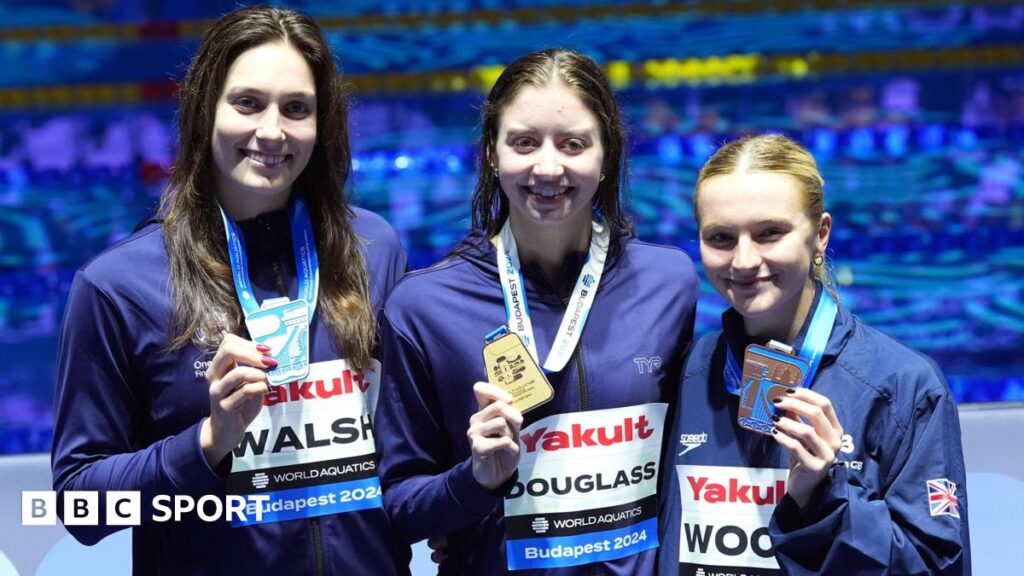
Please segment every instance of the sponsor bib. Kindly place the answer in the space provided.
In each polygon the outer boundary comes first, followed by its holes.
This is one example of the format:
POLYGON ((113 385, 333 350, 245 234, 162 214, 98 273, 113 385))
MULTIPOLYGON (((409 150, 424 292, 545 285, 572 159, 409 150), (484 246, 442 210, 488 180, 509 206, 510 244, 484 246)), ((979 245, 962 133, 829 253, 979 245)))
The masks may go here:
POLYGON ((776 576, 781 574, 768 533, 768 526, 772 513, 785 494, 788 469, 754 469, 739 467, 677 465, 681 504, 680 549, 680 575, 690 576, 714 574, 745 574, 749 576, 776 576))
POLYGON ((653 403, 628 407, 553 415, 536 422, 520 433, 521 456, 518 479, 506 497, 504 504, 508 569, 512 570, 564 567, 623 558, 658 546, 657 515, 657 477, 667 404, 653 403))
MULTIPOLYGON (((374 371, 362 373, 352 369, 346 361, 341 359, 311 364, 307 378, 270 387, 270 392, 264 396, 263 408, 247 429, 241 443, 233 451, 232 471, 227 481, 228 493, 243 495, 258 494, 270 496, 269 501, 263 503, 263 523, 311 517, 382 507, 381 489, 377 474, 372 420, 379 390, 379 361, 372 360, 374 371)), ((237 526, 253 524, 254 521, 232 523, 237 526)))

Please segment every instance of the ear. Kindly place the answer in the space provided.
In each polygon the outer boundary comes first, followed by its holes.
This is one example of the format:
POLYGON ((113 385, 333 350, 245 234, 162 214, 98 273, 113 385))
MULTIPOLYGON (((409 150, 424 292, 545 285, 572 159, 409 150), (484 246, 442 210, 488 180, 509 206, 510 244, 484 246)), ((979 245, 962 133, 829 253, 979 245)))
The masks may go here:
POLYGON ((815 240, 816 252, 824 255, 827 248, 830 237, 832 222, 831 215, 827 212, 823 212, 817 232, 815 240))

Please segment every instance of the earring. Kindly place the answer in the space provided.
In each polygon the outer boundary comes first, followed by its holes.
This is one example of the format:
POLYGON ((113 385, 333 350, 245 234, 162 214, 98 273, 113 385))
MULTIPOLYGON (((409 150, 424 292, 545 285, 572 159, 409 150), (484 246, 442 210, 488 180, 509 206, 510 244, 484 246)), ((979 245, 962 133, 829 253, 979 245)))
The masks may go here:
POLYGON ((605 174, 603 173, 601 173, 599 178, 599 182, 603 182, 605 179, 605 174))
POLYGON ((496 179, 499 178, 499 173, 497 167, 492 164, 490 165, 493 173, 493 175, 496 179))
POLYGON ((819 252, 814 255, 813 259, 813 263, 815 267, 820 267, 824 264, 824 259, 823 254, 819 252))

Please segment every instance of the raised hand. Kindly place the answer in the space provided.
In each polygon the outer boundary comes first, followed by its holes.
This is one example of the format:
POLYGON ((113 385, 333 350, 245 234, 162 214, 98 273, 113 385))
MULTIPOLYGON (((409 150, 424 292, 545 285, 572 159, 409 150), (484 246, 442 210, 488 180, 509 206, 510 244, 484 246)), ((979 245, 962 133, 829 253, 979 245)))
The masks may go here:
POLYGON ((209 387, 210 417, 203 422, 200 435, 201 446, 210 466, 215 467, 242 439, 246 428, 261 410, 263 396, 269 391, 269 384, 265 370, 276 367, 276 361, 266 355, 271 349, 228 333, 221 343, 205 374, 209 387))
POLYGON ((775 407, 785 414, 776 421, 773 435, 779 444, 788 449, 789 469, 788 492, 801 508, 806 505, 814 489, 826 476, 840 447, 843 431, 830 400, 819 393, 803 388, 793 388, 785 395, 776 400, 775 407))
POLYGON ((520 455, 519 434, 523 419, 522 414, 510 406, 512 399, 511 395, 503 389, 486 382, 477 382, 473 389, 478 403, 479 411, 470 418, 470 425, 467 432, 472 454, 472 470, 477 482, 487 490, 495 490, 511 477, 518 466, 520 455))

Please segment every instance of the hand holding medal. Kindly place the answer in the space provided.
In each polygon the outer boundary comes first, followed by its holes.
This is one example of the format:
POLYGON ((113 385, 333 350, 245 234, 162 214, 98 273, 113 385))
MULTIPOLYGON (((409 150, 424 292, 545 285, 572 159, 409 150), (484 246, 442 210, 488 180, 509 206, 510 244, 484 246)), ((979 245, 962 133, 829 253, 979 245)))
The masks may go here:
POLYGON ((839 451, 844 432, 829 398, 806 388, 791 388, 774 400, 775 407, 783 416, 777 416, 773 436, 777 442, 788 450, 790 471, 786 490, 801 508, 805 505, 814 489, 826 475, 839 451))
POLYGON ((519 434, 523 419, 522 414, 511 405, 512 395, 493 384, 477 381, 473 389, 480 410, 470 418, 470 425, 467 435, 469 439, 472 456, 472 471, 477 482, 487 490, 494 490, 507 481, 513 474, 518 466, 520 455, 519 434))
POLYGON ((209 465, 214 467, 240 442, 247 427, 261 410, 263 397, 270 389, 266 370, 277 366, 277 362, 267 355, 270 351, 268 347, 250 342, 232 334, 226 334, 206 372, 206 379, 209 385, 210 417, 203 421, 200 433, 200 443, 209 465))

